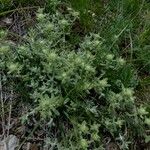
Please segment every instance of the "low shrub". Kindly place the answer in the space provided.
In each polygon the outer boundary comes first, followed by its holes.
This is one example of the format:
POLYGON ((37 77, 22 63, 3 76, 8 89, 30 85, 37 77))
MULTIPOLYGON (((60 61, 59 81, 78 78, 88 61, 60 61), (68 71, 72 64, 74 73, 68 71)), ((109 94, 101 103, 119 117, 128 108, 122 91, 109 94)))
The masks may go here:
POLYGON ((149 137, 146 134, 146 129, 150 124, 149 113, 145 107, 136 107, 134 93, 134 88, 137 83, 136 74, 131 65, 130 67, 123 58, 116 56, 109 51, 104 44, 105 39, 101 38, 99 34, 89 33, 91 34, 85 36, 84 40, 79 43, 79 48, 75 49, 73 43, 70 43, 71 32, 74 21, 78 18, 78 12, 76 12, 69 7, 64 15, 54 7, 55 11, 50 14, 44 14, 42 10, 40 9, 37 14, 37 19, 38 23, 29 31, 28 35, 24 36, 25 41, 17 45, 2 40, 5 36, 5 32, 1 31, 1 33, 0 64, 1 71, 7 75, 9 81, 10 77, 13 81, 14 87, 18 93, 20 92, 26 103, 30 103, 33 107, 27 115, 40 115, 40 120, 49 122, 51 120, 52 124, 48 134, 49 138, 47 138, 45 147, 61 149, 102 149, 107 145, 103 140, 107 137, 116 142, 121 149, 130 149, 130 147, 134 142, 134 138, 142 137, 146 137, 147 141, 149 137))

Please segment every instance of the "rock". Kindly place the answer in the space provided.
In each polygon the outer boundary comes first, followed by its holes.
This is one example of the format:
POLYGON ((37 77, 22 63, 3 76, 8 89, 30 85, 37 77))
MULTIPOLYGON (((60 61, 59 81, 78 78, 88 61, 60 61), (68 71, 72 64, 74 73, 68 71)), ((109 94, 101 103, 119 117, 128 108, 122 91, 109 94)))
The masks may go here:
POLYGON ((16 136, 12 135, 9 135, 5 140, 1 141, 0 142, 0 150, 15 150, 15 149, 18 145, 19 144, 19 140, 16 136))

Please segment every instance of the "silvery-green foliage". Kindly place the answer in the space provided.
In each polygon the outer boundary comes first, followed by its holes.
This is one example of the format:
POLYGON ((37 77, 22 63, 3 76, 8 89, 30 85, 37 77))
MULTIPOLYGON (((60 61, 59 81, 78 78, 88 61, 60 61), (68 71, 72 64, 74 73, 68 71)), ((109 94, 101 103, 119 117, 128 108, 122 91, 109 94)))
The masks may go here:
MULTIPOLYGON (((16 81, 17 91, 23 89, 27 98, 25 100, 32 104, 34 113, 40 113, 42 119, 55 118, 56 122, 61 126, 63 126, 62 120, 58 118, 63 115, 63 118, 68 120, 68 124, 72 126, 66 131, 60 131, 62 136, 58 137, 58 140, 56 146, 65 149, 87 149, 92 146, 98 149, 103 149, 102 139, 107 132, 114 140, 117 136, 121 142, 121 146, 124 144, 126 149, 128 143, 129 137, 125 133, 127 129, 131 130, 131 135, 138 135, 139 131, 138 129, 140 121, 143 121, 140 130, 144 131, 143 129, 144 124, 149 124, 148 114, 145 114, 141 107, 138 112, 134 102, 135 101, 133 85, 132 83, 135 79, 135 75, 129 75, 127 79, 122 77, 122 75, 127 74, 126 69, 127 65, 124 59, 116 56, 107 50, 103 44, 104 41, 99 34, 90 34, 85 36, 84 40, 79 43, 79 48, 75 50, 67 37, 71 37, 71 32, 74 21, 78 18, 78 13, 68 7, 66 15, 56 9, 54 14, 44 14, 42 9, 40 9, 37 14, 37 23, 34 28, 30 29, 28 35, 24 37, 26 41, 18 45, 8 45, 7 43, 3 43, 3 45, 0 49, 0 55, 2 56, 0 60, 0 66, 3 71, 7 72, 8 75, 16 81)), ((129 74, 133 73, 132 68, 128 67, 129 74)), ((2 31, 0 35, 4 34, 2 31)))

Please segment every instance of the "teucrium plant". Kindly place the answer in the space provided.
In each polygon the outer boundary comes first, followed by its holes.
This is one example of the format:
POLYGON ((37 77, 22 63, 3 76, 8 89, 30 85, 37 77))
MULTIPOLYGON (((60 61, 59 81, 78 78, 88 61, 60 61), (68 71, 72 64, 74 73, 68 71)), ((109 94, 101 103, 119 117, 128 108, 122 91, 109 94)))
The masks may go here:
MULTIPOLYGON (((4 71, 16 81, 17 90, 26 89, 27 101, 32 104, 35 113, 40 113, 41 117, 45 120, 49 118, 55 118, 60 124, 62 123, 58 116, 60 115, 69 120, 69 124, 72 124, 73 127, 69 129, 66 137, 59 137, 60 144, 64 148, 63 138, 66 139, 67 143, 66 148, 70 146, 74 146, 74 149, 86 149, 92 145, 97 148, 102 146, 100 140, 106 132, 110 134, 114 138, 124 134, 126 129, 127 128, 131 129, 138 126, 138 113, 135 106, 134 101, 132 82, 134 78, 134 75, 129 75, 127 79, 122 79, 120 73, 124 75, 126 72, 127 65, 124 59, 117 57, 105 48, 103 44, 104 39, 101 38, 99 34, 94 34, 92 33, 86 36, 79 44, 79 49, 73 49, 73 45, 68 41, 71 35, 73 23, 78 18, 78 14, 69 8, 65 14, 63 14, 56 9, 54 14, 44 14, 40 9, 37 14, 37 23, 34 28, 30 29, 28 35, 24 37, 26 41, 16 46, 12 45, 9 47, 7 43, 3 42, 3 46, 0 49, 0 53, 1 59, 0 63, 2 71, 4 71)), ((144 119, 145 123, 149 125, 149 119, 144 119)), ((133 73, 131 68, 128 68, 129 74, 133 73)), ((133 133, 135 135, 137 134, 137 130, 133 133)), ((1 34, 5 34, 2 31, 1 34)), ((125 136, 124 138, 129 138, 125 136)))

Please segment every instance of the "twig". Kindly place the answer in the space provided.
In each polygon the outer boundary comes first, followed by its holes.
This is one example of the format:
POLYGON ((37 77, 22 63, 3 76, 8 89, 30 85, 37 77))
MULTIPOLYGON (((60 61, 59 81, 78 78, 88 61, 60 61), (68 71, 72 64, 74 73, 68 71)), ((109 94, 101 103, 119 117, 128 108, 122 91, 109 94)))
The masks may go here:
POLYGON ((0 13, 0 16, 3 16, 10 13, 17 11, 25 10, 30 9, 39 8, 39 6, 34 6, 32 7, 28 7, 18 8, 7 11, 0 13))
POLYGON ((9 136, 10 125, 11 119, 12 107, 12 103, 13 91, 11 90, 10 103, 9 111, 8 124, 7 137, 9 136))
POLYGON ((17 150, 20 150, 25 142, 28 140, 31 135, 33 135, 34 132, 38 127, 41 121, 39 121, 33 129, 31 133, 26 137, 20 145, 17 150))
POLYGON ((1 115, 2 123, 3 135, 5 139, 5 114, 4 111, 5 113, 4 108, 4 103, 3 98, 2 85, 2 78, 0 73, 0 93, 1 107, 1 115))

